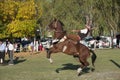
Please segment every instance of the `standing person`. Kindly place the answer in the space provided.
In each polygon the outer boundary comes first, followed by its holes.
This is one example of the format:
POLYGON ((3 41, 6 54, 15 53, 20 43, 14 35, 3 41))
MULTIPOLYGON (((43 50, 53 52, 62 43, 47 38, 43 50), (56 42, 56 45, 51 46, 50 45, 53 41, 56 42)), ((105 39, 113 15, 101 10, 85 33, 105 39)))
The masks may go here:
POLYGON ((33 54, 34 50, 34 42, 32 40, 30 44, 29 44, 31 55, 33 54))
POLYGON ((5 44, 6 42, 5 53, 6 55, 8 52, 8 41, 10 40, 6 39, 5 44))
POLYGON ((14 44, 13 46, 12 42, 8 42, 8 54, 10 62, 9 60, 8 64, 10 65, 14 65, 13 57, 14 49, 14 44))
POLYGON ((0 42, 0 63, 3 64, 4 64, 5 60, 5 47, 6 47, 5 43, 3 43, 2 39, 0 42))
POLYGON ((42 51, 43 50, 43 46, 41 42, 40 42, 39 46, 39 50, 42 51))
POLYGON ((116 37, 116 44, 117 48, 120 48, 120 34, 117 34, 116 37))

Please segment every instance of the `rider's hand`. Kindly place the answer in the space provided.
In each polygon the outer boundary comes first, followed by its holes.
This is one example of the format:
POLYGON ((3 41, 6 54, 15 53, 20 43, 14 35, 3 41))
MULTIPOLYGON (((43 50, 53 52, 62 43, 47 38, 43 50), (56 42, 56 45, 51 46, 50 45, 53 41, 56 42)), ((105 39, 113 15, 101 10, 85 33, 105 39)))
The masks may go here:
POLYGON ((76 30, 72 30, 72 32, 76 32, 76 30))

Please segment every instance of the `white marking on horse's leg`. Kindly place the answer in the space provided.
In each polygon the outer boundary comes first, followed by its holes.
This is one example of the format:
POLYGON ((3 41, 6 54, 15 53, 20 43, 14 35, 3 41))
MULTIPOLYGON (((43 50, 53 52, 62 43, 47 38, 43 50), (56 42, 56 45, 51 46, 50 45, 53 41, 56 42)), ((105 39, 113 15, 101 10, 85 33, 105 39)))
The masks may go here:
POLYGON ((82 68, 78 68, 77 71, 79 74, 82 70, 82 68))
POLYGON ((79 54, 78 51, 76 54, 80 55, 79 54))
POLYGON ((62 39, 61 38, 59 42, 62 42, 66 40, 67 38, 65 35, 62 39))
POLYGON ((0 62, 3 63, 3 59, 1 58, 0 62))
POLYGON ((48 60, 49 60, 52 65, 53 61, 50 57, 48 60))
POLYGON ((52 48, 54 46, 52 45, 49 47, 52 48))
POLYGON ((63 49, 63 53, 67 48, 67 46, 64 46, 63 49))

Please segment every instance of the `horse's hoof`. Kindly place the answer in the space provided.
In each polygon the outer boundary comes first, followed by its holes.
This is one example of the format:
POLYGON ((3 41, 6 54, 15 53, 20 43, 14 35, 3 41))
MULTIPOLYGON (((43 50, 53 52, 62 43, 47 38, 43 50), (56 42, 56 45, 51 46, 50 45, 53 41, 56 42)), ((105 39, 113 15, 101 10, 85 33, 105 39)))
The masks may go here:
POLYGON ((59 70, 57 68, 56 72, 59 73, 59 70))
POLYGON ((48 59, 52 65, 53 61, 50 57, 50 59, 48 59))
POLYGON ((96 70, 93 68, 91 68, 91 71, 94 72, 96 70))
POLYGON ((50 62, 50 64, 53 64, 53 62, 50 62))
POLYGON ((81 76, 81 73, 78 73, 78 76, 81 76))

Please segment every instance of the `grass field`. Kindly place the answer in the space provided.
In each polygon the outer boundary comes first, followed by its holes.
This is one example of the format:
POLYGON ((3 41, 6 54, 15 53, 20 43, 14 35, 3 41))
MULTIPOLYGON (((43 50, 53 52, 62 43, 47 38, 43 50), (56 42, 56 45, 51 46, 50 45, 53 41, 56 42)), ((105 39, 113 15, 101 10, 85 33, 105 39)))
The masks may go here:
MULTIPOLYGON (((105 49, 103 50, 97 50, 95 51, 97 55, 97 59, 95 63, 95 68, 96 68, 94 72, 89 71, 88 73, 85 73, 80 76, 77 76, 77 72, 76 69, 78 68, 79 62, 71 56, 66 55, 61 53, 59 53, 52 55, 54 62, 53 64, 50 64, 46 57, 46 53, 45 52, 37 53, 39 54, 29 55, 29 53, 15 53, 15 56, 20 58, 15 62, 15 65, 10 66, 8 65, 4 66, 0 66, 0 80, 120 80, 120 49, 105 49)), ((90 64, 91 63, 91 59, 89 59, 90 64)), ((91 68, 91 65, 90 66, 91 68)))

